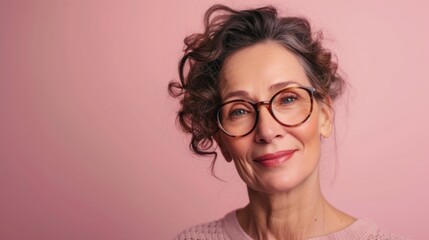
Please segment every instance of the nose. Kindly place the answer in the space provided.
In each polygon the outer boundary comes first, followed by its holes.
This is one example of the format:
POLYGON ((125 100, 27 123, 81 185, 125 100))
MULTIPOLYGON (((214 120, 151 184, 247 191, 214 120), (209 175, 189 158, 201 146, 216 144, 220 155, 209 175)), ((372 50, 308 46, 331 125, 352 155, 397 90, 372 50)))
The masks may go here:
POLYGON ((269 104, 258 104, 259 116, 258 122, 256 127, 255 130, 255 141, 258 143, 269 143, 273 141, 274 139, 279 138, 283 136, 285 130, 283 126, 277 122, 277 121, 271 113, 269 104))

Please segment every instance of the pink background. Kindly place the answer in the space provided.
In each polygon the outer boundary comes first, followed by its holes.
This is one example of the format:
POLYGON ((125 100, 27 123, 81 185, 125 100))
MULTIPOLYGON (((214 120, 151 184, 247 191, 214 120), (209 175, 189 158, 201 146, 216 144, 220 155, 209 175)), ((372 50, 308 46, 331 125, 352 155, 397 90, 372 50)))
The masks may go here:
MULTIPOLYGON (((193 157, 187 148, 187 137, 180 133, 174 122, 177 102, 167 96, 167 82, 177 77, 176 68, 185 35, 201 30, 202 13, 216 1, 207 0, 111 1, 48 1, 4 1, 0 3, 0 239, 170 239, 187 226, 219 218, 233 209, 244 205, 247 200, 245 188, 232 166, 219 158, 217 172, 226 182, 218 181, 208 173, 209 159, 193 157)), ((325 193, 334 205, 357 217, 368 217, 384 228, 400 235, 417 239, 429 239, 428 220, 429 120, 428 93, 429 83, 429 5, 423 1, 344 1, 340 0, 318 1, 222 1, 235 7, 259 6, 272 2, 289 13, 301 14, 310 18, 316 28, 324 30, 330 47, 335 50, 351 85, 348 93, 337 106, 337 151, 327 142, 321 168, 325 193)))

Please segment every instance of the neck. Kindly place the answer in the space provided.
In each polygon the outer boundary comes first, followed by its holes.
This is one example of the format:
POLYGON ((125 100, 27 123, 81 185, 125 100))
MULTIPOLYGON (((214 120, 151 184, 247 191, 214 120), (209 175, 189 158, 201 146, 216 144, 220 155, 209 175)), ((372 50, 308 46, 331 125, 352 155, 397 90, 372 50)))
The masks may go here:
POLYGON ((241 225, 246 232, 254 239, 283 239, 287 235, 288 239, 303 238, 308 238, 325 234, 325 225, 326 211, 330 206, 321 193, 318 173, 315 173, 294 189, 286 192, 271 194, 261 192, 248 188, 250 202, 247 206, 238 212, 238 218, 241 225))

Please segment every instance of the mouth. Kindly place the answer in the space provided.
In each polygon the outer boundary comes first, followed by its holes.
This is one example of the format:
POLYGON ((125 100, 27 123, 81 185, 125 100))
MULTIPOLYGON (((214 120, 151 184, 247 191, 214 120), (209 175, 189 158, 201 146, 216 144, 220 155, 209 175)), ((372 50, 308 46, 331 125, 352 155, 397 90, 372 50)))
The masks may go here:
POLYGON ((269 168, 274 168, 279 166, 285 162, 290 159, 297 150, 293 148, 293 150, 280 151, 272 154, 265 154, 258 157, 254 159, 254 163, 255 162, 260 165, 269 168))

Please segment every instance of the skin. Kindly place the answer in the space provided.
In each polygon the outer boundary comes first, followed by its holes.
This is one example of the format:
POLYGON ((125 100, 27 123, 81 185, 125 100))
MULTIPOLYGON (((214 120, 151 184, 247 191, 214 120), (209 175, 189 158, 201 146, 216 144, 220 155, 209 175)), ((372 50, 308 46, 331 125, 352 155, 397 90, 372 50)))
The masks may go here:
MULTIPOLYGON (((255 239, 267 239, 302 238, 321 236, 343 229, 353 223, 356 219, 336 209, 329 204, 321 193, 318 169, 321 149, 321 138, 330 136, 332 129, 332 110, 329 98, 322 101, 314 101, 313 112, 307 121, 296 127, 286 127, 279 124, 271 115, 266 106, 260 106, 259 121, 256 127, 250 134, 243 137, 234 138, 220 132, 214 137, 227 161, 233 161, 238 173, 248 187, 249 203, 246 207, 237 211, 237 217, 242 228, 250 236, 255 239), (290 158, 278 166, 268 168, 254 161, 259 156, 286 150, 295 150, 290 158)), ((267 41, 239 50, 227 58, 222 69, 220 87, 223 102, 236 99, 244 99, 252 102, 267 101, 278 91, 287 86, 312 86, 308 80, 303 67, 295 55, 279 44, 267 41)))

